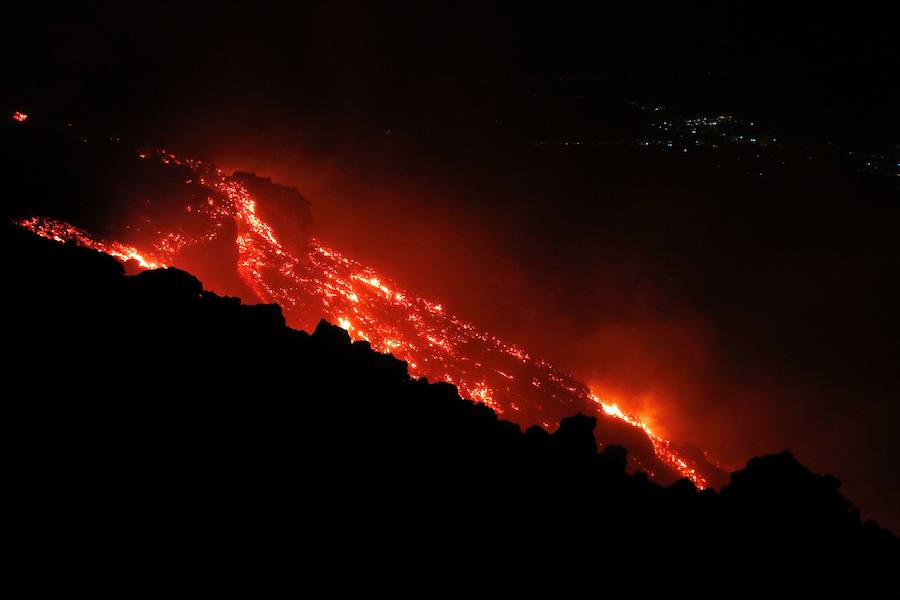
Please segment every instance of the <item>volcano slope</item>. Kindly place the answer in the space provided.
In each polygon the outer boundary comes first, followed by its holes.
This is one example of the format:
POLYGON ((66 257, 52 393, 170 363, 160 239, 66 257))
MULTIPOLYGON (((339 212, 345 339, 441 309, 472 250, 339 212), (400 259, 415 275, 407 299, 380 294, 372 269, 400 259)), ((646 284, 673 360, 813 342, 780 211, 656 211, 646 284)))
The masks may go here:
POLYGON ((138 149, 114 137, 110 138, 29 118, 26 122, 0 121, 0 137, 5 173, 0 179, 0 216, 57 242, 73 241, 123 260, 129 273, 171 265, 196 275, 208 290, 252 302, 279 304, 289 327, 312 331, 322 317, 349 330, 352 340, 367 340, 375 351, 389 353, 407 362, 410 375, 455 384, 462 397, 479 401, 524 428, 537 424, 552 432, 563 418, 579 412, 599 417, 594 432, 598 444, 627 446, 630 473, 639 469, 664 486, 686 476, 699 488, 721 488, 729 477, 704 451, 659 436, 640 415, 623 410, 601 390, 595 391, 542 358, 459 317, 450 310, 314 238, 311 204, 299 191, 249 173, 228 174, 210 163, 178 155, 165 149, 138 149))
POLYGON ((597 418, 573 414, 552 434, 536 426, 523 431, 484 405, 461 399, 453 385, 409 378, 405 362, 372 351, 367 341, 351 343, 346 331, 322 321, 312 334, 287 328, 277 305, 248 305, 207 292, 192 275, 169 267, 128 276, 113 258, 88 249, 51 242, 14 227, 3 228, 6 288, 3 425, 6 450, 6 523, 9 571, 36 593, 91 591, 92 595, 142 596, 177 591, 240 595, 325 588, 333 594, 381 590, 420 595, 450 592, 499 596, 607 591, 623 585, 635 596, 683 587, 738 595, 755 588, 773 594, 844 589, 871 596, 890 595, 900 552, 898 538, 870 522, 863 523, 833 477, 812 474, 787 452, 753 459, 720 491, 697 491, 687 478, 667 488, 626 471, 626 449, 607 445, 599 454, 592 431, 597 418))

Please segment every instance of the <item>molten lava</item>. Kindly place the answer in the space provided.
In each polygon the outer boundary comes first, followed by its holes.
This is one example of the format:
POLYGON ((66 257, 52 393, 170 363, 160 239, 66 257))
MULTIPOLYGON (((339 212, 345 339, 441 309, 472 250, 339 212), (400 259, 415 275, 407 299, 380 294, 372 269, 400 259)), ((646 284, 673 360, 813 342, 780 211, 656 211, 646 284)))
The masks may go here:
MULTIPOLYGON (((245 186, 232 177, 204 162, 180 158, 165 151, 139 153, 140 158, 189 168, 194 174, 193 184, 203 186, 210 194, 204 206, 185 208, 195 216, 199 210, 211 223, 206 239, 217 236, 225 220, 233 220, 237 227, 238 273, 260 301, 279 303, 290 325, 309 329, 320 317, 339 324, 356 340, 367 340, 373 348, 406 361, 411 375, 454 383, 462 396, 488 405, 499 414, 522 425, 540 424, 552 430, 564 416, 592 409, 645 432, 658 460, 701 488, 708 487, 707 478, 668 441, 653 432, 640 417, 626 413, 616 403, 607 402, 572 377, 524 351, 450 314, 441 305, 416 296, 378 273, 313 239, 303 255, 294 254, 280 241, 276 229, 259 216, 256 202, 245 186)), ((38 235, 60 242, 71 242, 106 253, 124 262, 133 261, 145 269, 177 264, 180 249, 199 242, 179 232, 162 233, 147 251, 122 243, 98 240, 77 227, 51 219, 36 217, 17 222, 38 235)), ((637 459, 637 465, 653 475, 651 467, 637 459)))
POLYGON ((110 242, 95 240, 85 231, 69 224, 52 219, 37 217, 17 221, 16 224, 30 230, 40 236, 60 243, 73 242, 78 245, 105 253, 125 263, 133 260, 143 269, 149 269, 164 268, 165 264, 155 259, 147 258, 145 253, 141 253, 134 247, 114 241, 110 242))

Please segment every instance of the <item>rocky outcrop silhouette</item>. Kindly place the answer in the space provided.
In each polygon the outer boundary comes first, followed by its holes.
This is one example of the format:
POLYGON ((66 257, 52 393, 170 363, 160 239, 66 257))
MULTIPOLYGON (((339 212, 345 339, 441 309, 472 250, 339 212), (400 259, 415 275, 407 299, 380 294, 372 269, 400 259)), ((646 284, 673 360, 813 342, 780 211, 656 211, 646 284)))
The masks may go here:
POLYGON ((245 186, 257 203, 256 210, 262 220, 276 227, 276 234, 280 242, 292 250, 295 255, 302 256, 313 234, 313 220, 310 202, 294 188, 276 183, 267 177, 261 177, 253 173, 238 171, 231 176, 245 186))
POLYGON ((844 590, 865 597, 891 597, 900 545, 896 536, 861 518, 832 477, 813 474, 788 453, 754 458, 720 491, 697 491, 688 479, 665 488, 626 470, 627 449, 595 442, 596 418, 577 414, 563 420, 553 434, 534 426, 524 432, 483 405, 461 399, 453 385, 409 378, 405 362, 373 351, 366 342, 351 343, 346 331, 323 321, 311 334, 287 328, 277 305, 249 305, 207 292, 194 276, 173 268, 128 276, 114 259, 83 248, 59 245, 13 228, 3 229, 6 290, 3 423, 6 452, 7 543, 14 551, 8 567, 44 592, 90 588, 97 595, 149 596, 179 590, 235 596, 321 589, 336 593, 453 594, 504 596, 611 594, 656 595, 679 587, 727 596, 762 592, 774 596, 844 590))

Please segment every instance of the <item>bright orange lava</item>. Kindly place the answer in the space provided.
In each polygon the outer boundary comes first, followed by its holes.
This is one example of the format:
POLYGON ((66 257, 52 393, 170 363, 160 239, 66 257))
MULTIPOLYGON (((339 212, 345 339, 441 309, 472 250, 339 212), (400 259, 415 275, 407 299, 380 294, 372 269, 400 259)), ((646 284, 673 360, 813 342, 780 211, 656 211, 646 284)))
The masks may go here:
POLYGON ((108 254, 123 262, 134 261, 143 269, 164 268, 165 264, 157 260, 150 258, 145 254, 140 252, 134 247, 114 241, 110 242, 95 240, 85 231, 69 224, 52 219, 37 217, 15 221, 18 225, 30 230, 40 236, 62 243, 70 242, 108 254))
MULTIPOLYGON (((658 459, 701 488, 708 487, 707 480, 663 438, 653 432, 640 417, 623 412, 617 404, 604 401, 584 385, 546 362, 448 313, 440 304, 433 303, 403 289, 385 277, 313 239, 304 256, 294 256, 279 240, 274 229, 257 215, 255 200, 241 183, 210 165, 161 151, 138 154, 143 159, 158 159, 162 164, 187 166, 196 174, 197 182, 223 199, 218 201, 211 196, 203 209, 217 231, 226 218, 237 223, 238 273, 261 301, 279 303, 290 325, 308 327, 320 316, 346 329, 353 340, 367 340, 376 351, 390 353, 407 362, 410 374, 455 384, 461 395, 485 404, 511 420, 523 425, 540 424, 551 430, 560 419, 592 405, 605 414, 646 432, 658 459)), ((106 253, 123 261, 134 260, 144 269, 176 264, 179 249, 195 241, 170 232, 153 244, 153 252, 144 252, 122 243, 97 240, 81 229, 55 220, 35 217, 17 223, 43 237, 60 242, 68 241, 106 253)))
POLYGON ((708 487, 708 482, 692 465, 671 448, 671 443, 653 432, 639 416, 630 415, 622 411, 616 403, 605 403, 592 392, 590 398, 600 406, 604 413, 643 430, 651 441, 657 457, 675 469, 678 473, 694 482, 698 488, 708 487))
POLYGON ((13 113, 12 117, 15 121, 22 122, 23 122, 28 119, 28 115, 24 113, 17 111, 13 113))

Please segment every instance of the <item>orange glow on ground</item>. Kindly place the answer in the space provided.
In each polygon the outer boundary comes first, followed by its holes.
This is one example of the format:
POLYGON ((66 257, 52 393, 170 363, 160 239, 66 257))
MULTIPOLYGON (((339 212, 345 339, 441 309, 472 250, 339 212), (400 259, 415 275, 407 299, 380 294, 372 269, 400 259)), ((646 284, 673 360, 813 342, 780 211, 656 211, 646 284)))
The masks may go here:
POLYGON ((702 475, 675 451, 671 447, 671 443, 653 432, 643 419, 639 416, 626 413, 615 402, 609 403, 603 401, 592 392, 591 399, 601 407, 602 411, 606 414, 643 430, 650 440, 658 458, 682 475, 693 481, 698 488, 708 487, 708 483, 702 475))
MULTIPOLYGON (((367 267, 314 239, 302 255, 293 255, 279 240, 275 229, 258 216, 255 201, 243 185, 210 164, 178 157, 165 151, 139 153, 140 159, 157 159, 164 165, 183 165, 193 170, 197 182, 220 197, 196 208, 211 220, 215 232, 227 218, 237 223, 238 272, 260 301, 279 303, 290 326, 309 329, 321 317, 347 330, 353 340, 367 340, 376 351, 389 353, 406 362, 411 376, 447 381, 457 386, 460 395, 490 406, 496 412, 525 426, 539 424, 551 429, 562 418, 589 407, 643 431, 649 438, 657 457, 681 476, 689 478, 699 489, 709 486, 707 481, 688 460, 679 455, 670 442, 653 432, 642 417, 625 412, 617 403, 605 401, 580 382, 555 367, 449 313, 441 304, 433 303, 410 292, 367 267)), ((36 234, 58 242, 71 242, 108 254, 124 262, 132 260, 146 270, 177 263, 178 250, 195 241, 174 233, 163 234, 148 253, 123 243, 98 240, 77 227, 50 219, 36 217, 16 222, 36 234)))
POLYGON ((52 219, 37 217, 16 221, 16 224, 27 229, 40 236, 61 243, 69 242, 107 254, 123 262, 134 261, 143 269, 165 268, 165 264, 131 246, 117 242, 108 242, 96 240, 83 230, 68 224, 52 219))

